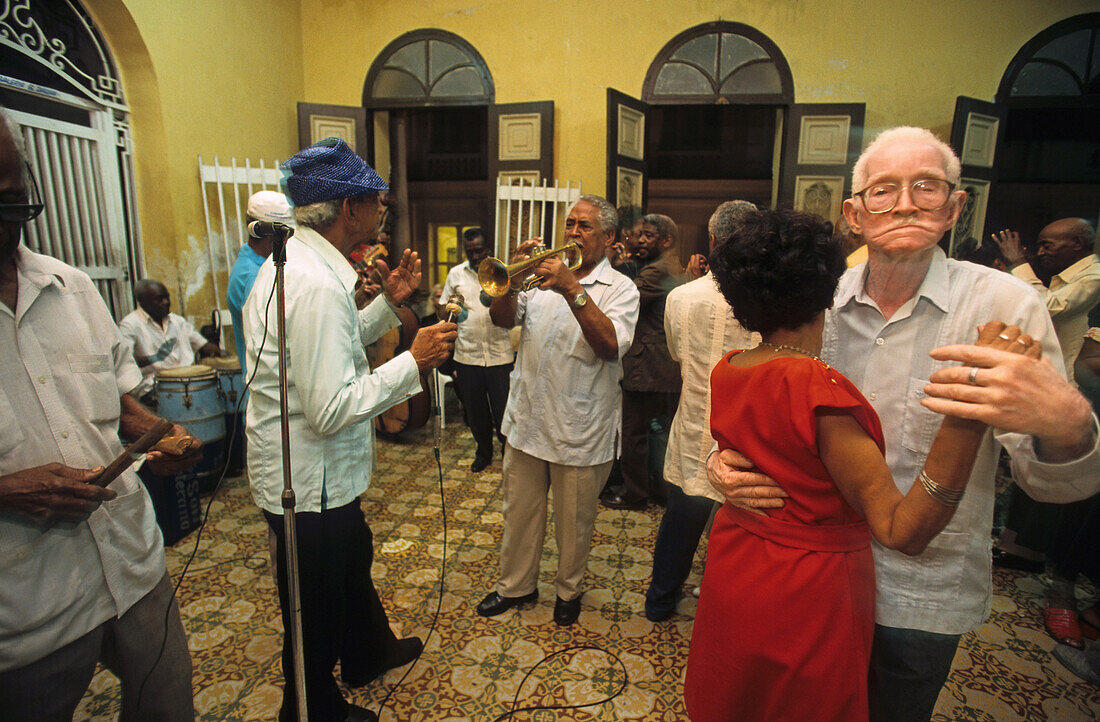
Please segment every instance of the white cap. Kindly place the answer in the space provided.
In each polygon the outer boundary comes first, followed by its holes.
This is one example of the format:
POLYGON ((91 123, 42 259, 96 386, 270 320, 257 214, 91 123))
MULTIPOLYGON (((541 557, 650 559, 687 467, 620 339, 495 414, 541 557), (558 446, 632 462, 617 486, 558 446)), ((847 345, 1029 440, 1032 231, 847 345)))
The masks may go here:
POLYGON ((286 196, 282 193, 274 191, 263 190, 255 193, 249 197, 246 212, 252 218, 259 221, 283 223, 295 227, 295 220, 286 196))

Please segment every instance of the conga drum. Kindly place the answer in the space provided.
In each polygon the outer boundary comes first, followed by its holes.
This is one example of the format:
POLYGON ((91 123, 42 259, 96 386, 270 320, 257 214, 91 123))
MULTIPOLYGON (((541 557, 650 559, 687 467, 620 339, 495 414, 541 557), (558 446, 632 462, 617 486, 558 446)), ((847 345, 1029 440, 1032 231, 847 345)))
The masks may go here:
POLYGON ((214 369, 217 375, 219 394, 224 403, 227 456, 227 476, 237 476, 244 472, 245 466, 245 453, 244 424, 246 398, 244 398, 244 380, 239 360, 234 357, 209 357, 202 360, 202 364, 214 369))
POLYGON ((203 493, 213 491, 225 463, 225 400, 220 394, 216 371, 205 365, 193 365, 159 371, 156 376, 156 391, 158 399, 158 413, 165 418, 183 426, 193 435, 203 442, 202 459, 189 473, 194 473, 199 482, 199 490, 203 493))

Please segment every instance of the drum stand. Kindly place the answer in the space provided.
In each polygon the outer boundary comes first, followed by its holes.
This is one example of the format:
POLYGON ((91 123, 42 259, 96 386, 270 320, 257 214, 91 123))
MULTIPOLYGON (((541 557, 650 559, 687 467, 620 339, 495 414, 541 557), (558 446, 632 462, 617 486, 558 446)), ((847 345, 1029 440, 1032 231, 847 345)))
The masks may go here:
POLYGON ((281 500, 283 509, 288 598, 290 611, 291 629, 283 631, 291 633, 295 689, 299 722, 308 722, 306 698, 298 559, 298 548, 296 536, 295 511, 296 500, 292 485, 291 472, 289 422, 287 395, 288 388, 287 377, 286 320, 284 286, 284 271, 286 260, 286 241, 293 232, 292 228, 276 222, 272 251, 272 257, 275 268, 275 282, 277 298, 277 313, 280 405, 282 448, 283 490, 281 500))

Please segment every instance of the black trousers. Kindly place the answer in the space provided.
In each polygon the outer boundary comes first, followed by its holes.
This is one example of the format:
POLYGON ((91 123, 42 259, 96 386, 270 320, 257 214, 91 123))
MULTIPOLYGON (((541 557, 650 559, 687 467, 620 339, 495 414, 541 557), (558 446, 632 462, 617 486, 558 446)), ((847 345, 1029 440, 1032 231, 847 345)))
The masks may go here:
POLYGON ((454 367, 456 383, 462 400, 468 424, 477 445, 476 456, 481 459, 491 460, 493 456, 493 433, 495 432, 503 447, 504 439, 500 432, 503 415, 509 392, 509 377, 513 367, 512 363, 486 367, 455 362, 454 367))
MULTIPOLYGON (((340 660, 344 679, 366 678, 380 669, 396 641, 371 577, 373 554, 372 533, 366 522, 357 500, 339 508, 295 515, 298 548, 307 706, 310 722, 344 721, 348 707, 333 676, 334 665, 340 660)), ((283 653, 284 691, 280 721, 291 722, 297 719, 286 561, 284 517, 264 511, 265 518, 278 539, 277 568, 278 589, 284 629, 283 653)))
POLYGON ((648 438, 652 419, 657 419, 664 429, 669 427, 678 405, 679 393, 633 391, 624 389, 622 407, 622 444, 621 465, 623 482, 620 496, 630 504, 652 501, 663 504, 668 496, 663 479, 663 458, 654 461, 657 465, 656 469, 650 470, 650 452, 648 438), (651 488, 651 470, 656 486, 651 488))

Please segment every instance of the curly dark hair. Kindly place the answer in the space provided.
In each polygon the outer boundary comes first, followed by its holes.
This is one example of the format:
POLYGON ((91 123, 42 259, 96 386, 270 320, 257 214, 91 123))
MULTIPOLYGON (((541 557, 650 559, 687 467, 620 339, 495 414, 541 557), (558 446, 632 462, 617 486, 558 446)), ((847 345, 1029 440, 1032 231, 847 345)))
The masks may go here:
POLYGON ((720 245, 712 254, 711 265, 720 290, 732 308, 735 316, 745 328, 767 335, 779 329, 794 329, 811 321, 822 311, 830 307, 839 279, 846 267, 841 247, 833 237, 831 224, 814 215, 786 210, 763 210, 745 214, 727 242, 720 245))

